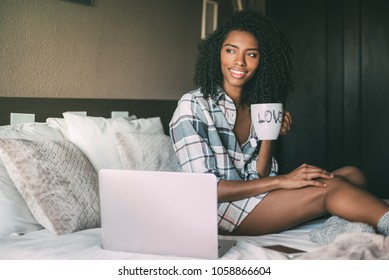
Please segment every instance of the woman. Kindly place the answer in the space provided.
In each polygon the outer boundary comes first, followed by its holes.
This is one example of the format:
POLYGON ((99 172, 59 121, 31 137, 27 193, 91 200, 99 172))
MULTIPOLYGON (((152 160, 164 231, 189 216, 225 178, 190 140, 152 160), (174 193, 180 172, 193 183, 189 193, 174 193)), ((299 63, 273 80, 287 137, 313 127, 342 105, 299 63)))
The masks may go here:
MULTIPOLYGON (((218 179, 218 206, 219 226, 220 232, 242 235, 259 235, 278 232, 328 213, 344 218, 333 217, 323 228, 311 235, 313 241, 324 244, 332 241, 335 236, 328 239, 327 232, 338 233, 344 231, 347 224, 348 230, 361 231, 378 231, 385 235, 389 235, 389 206, 363 190, 366 185, 366 179, 360 170, 354 167, 346 167, 330 172, 315 166, 304 164, 288 174, 278 175, 278 166, 271 153, 273 143, 269 140, 258 141, 252 126, 250 116, 250 104, 268 102, 281 102, 285 104, 293 89, 292 76, 291 49, 287 41, 269 20, 254 11, 242 11, 236 13, 220 28, 201 42, 195 72, 195 82, 199 89, 184 95, 181 99, 170 123, 170 133, 179 161, 184 172, 193 172, 214 173, 218 179), (354 222, 350 223, 342 219, 354 222)), ((280 134, 284 135, 291 129, 292 121, 291 114, 285 110, 280 134)))

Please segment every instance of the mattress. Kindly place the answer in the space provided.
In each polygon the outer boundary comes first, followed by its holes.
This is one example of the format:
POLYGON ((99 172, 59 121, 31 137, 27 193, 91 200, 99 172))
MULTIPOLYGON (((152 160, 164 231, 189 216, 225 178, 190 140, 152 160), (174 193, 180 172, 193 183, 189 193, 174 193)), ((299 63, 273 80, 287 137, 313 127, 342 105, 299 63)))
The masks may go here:
MULTIPOLYGON (((129 252, 122 252, 105 250, 102 246, 101 235, 101 228, 95 228, 62 235, 55 235, 44 229, 21 235, 15 235, 0 238, 0 259, 15 260, 13 259, 32 260, 67 260, 71 259, 82 260, 105 260, 109 259, 114 260, 128 259, 141 260, 169 260, 184 259, 176 256, 160 255, 136 254, 129 252)), ((320 225, 324 220, 316 220, 295 228, 275 234, 271 234, 260 236, 220 236, 221 239, 233 239, 237 241, 236 245, 229 250, 221 259, 230 260, 286 260, 300 255, 298 254, 290 254, 277 251, 272 249, 264 248, 266 246, 281 245, 305 251, 312 251, 321 247, 309 240, 309 234, 310 230, 320 225)))

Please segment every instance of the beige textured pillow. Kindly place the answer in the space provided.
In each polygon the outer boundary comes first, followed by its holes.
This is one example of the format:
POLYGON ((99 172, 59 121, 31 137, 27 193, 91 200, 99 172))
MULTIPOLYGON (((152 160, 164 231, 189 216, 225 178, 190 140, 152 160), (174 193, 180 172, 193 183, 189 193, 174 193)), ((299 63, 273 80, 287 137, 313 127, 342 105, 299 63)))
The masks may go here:
POLYGON ((139 170, 170 171, 179 171, 179 166, 177 158, 173 149, 172 143, 169 136, 157 134, 133 133, 116 133, 115 139, 119 156, 122 162, 124 169, 139 170))
POLYGON ((47 140, 33 141, 21 139, 0 139, 0 155, 9 174, 15 185, 27 204, 32 214, 41 225, 54 234, 65 234, 81 230, 100 226, 100 208, 98 190, 98 181, 96 171, 86 157, 73 143, 66 139, 60 140, 47 140))
MULTIPOLYGON (((15 186, 6 169, 0 156, 0 236, 7 236, 13 234, 22 234, 42 229, 42 227, 33 216, 26 203, 15 186)), ((25 123, 21 124, 0 126, 0 139, 8 139, 49 140, 59 140, 64 138, 59 130, 56 128, 44 123, 25 123)))

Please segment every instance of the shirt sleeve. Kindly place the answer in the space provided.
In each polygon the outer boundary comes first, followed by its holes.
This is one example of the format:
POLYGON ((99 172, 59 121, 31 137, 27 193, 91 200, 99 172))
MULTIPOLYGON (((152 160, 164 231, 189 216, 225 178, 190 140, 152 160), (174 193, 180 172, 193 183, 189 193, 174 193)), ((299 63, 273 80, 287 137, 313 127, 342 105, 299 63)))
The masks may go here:
MULTIPOLYGON (((247 162, 245 166, 241 171, 241 175, 244 180, 251 180, 260 178, 260 177, 257 171, 256 166, 258 160, 258 156, 254 156, 251 160, 247 162)), ((275 158, 273 156, 272 159, 271 170, 269 176, 277 176, 278 174, 278 164, 275 158)))
POLYGON ((170 135, 173 143, 173 147, 180 163, 183 172, 212 173, 220 180, 220 175, 216 167, 216 161, 212 150, 209 145, 207 134, 208 127, 203 117, 203 113, 200 107, 196 102, 197 101, 189 96, 184 96, 179 102, 176 110, 169 125, 170 135))

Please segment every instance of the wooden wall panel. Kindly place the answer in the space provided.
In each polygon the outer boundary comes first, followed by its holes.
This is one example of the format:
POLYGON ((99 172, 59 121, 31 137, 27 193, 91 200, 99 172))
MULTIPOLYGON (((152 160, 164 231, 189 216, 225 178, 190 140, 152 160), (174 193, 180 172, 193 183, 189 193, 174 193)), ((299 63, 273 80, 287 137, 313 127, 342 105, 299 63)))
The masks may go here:
POLYGON ((278 151, 282 156, 278 158, 282 172, 288 172, 304 162, 324 166, 326 162, 327 147, 326 92, 327 82, 323 77, 327 76, 326 65, 326 16, 325 1, 287 1, 273 0, 267 2, 267 14, 278 24, 290 41, 294 49, 295 69, 295 78, 296 86, 295 93, 288 104, 288 108, 292 115, 293 121, 292 131, 286 136, 279 139, 278 151))
POLYGON ((289 39, 295 52, 295 68, 296 92, 288 106, 295 120, 293 130, 288 136, 280 139, 277 148, 281 172, 288 172, 304 162, 319 165, 330 170, 345 165, 354 165, 363 169, 366 173, 370 182, 369 190, 378 196, 389 198, 389 187, 385 176, 388 165, 386 162, 389 157, 389 131, 386 123, 389 118, 389 19, 386 14, 389 9, 389 0, 293 0, 267 0, 267 15, 277 23, 289 39))
POLYGON ((360 127, 361 107, 360 103, 361 91, 360 85, 361 77, 360 58, 361 54, 360 43, 360 24, 361 20, 360 15, 360 8, 359 1, 351 0, 344 0, 343 21, 344 30, 343 35, 343 50, 344 56, 343 61, 344 93, 344 97, 343 101, 344 105, 344 142, 343 144, 345 164, 360 165, 360 146, 361 132, 360 127))
POLYGON ((380 197, 389 197, 389 185, 386 176, 388 173, 389 143, 389 70, 389 19, 388 15, 389 7, 389 1, 385 0, 362 0, 361 11, 362 18, 361 27, 361 47, 362 51, 361 58, 361 97, 362 103, 360 124, 362 133, 361 142, 361 156, 362 168, 368 173, 370 185, 380 197))
POLYGON ((326 34, 327 40, 327 80, 327 114, 328 132, 327 137, 328 145, 327 162, 326 167, 331 170, 335 169, 343 165, 344 161, 343 147, 344 139, 344 114, 343 69, 343 55, 344 51, 343 46, 343 5, 341 1, 337 0, 328 0, 326 8, 327 12, 326 24, 327 26, 326 34))

